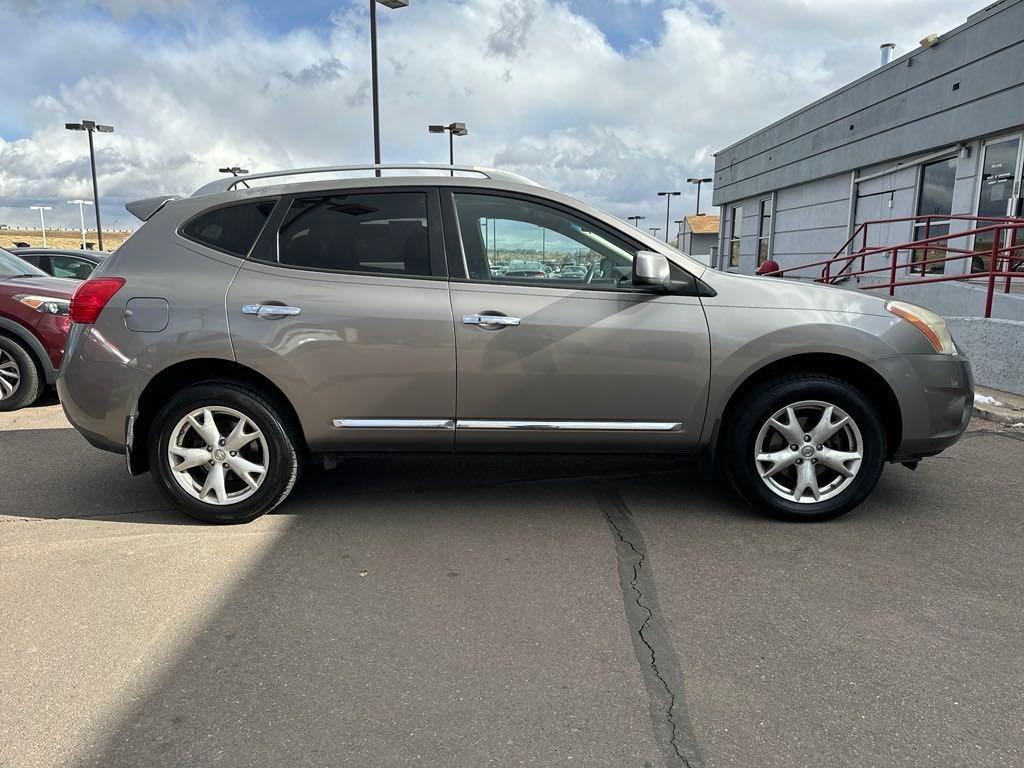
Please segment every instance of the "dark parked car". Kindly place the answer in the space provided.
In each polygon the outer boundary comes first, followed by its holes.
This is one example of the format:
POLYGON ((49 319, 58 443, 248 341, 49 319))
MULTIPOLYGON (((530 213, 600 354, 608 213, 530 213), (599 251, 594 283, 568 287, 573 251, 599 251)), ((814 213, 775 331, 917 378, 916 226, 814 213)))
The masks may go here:
POLYGON ((69 308, 71 296, 80 283, 52 277, 7 251, 0 249, 0 411, 10 411, 33 403, 47 385, 53 385, 62 358, 70 325, 69 308))
POLYGON ((105 252, 70 249, 61 249, 34 247, 12 249, 11 253, 37 267, 47 274, 57 277, 78 280, 84 280, 88 278, 99 264, 109 255, 105 252))

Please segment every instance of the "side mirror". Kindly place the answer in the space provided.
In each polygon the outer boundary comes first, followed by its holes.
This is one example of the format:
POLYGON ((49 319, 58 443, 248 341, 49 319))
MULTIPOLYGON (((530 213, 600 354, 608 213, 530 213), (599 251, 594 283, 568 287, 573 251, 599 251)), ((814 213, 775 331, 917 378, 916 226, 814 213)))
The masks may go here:
POLYGON ((667 257, 652 251, 639 251, 634 258, 632 283, 636 286, 666 289, 671 285, 670 266, 667 257))

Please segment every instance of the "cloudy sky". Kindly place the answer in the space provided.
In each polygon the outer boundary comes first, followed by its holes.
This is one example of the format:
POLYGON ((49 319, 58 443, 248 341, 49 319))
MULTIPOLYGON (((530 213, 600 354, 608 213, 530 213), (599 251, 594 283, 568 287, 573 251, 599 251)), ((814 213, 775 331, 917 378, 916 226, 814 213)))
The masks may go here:
MULTIPOLYGON (((407 9, 379 11, 383 150, 385 162, 446 162, 447 138, 426 133, 429 122, 465 121, 471 135, 457 140, 456 162, 509 168, 623 216, 648 215, 647 224, 665 225, 656 190, 684 188, 687 176, 712 174, 714 152, 876 67, 879 42, 894 41, 900 55, 928 32, 945 32, 983 4, 949 0, 560 0, 413 0, 407 9)), ((63 129, 64 122, 91 119, 115 125, 117 133, 96 138, 105 224, 135 226, 123 202, 166 192, 191 192, 229 163, 256 170, 372 161, 366 0, 0 0, 0 223, 31 224, 37 220, 28 205, 53 204, 48 223, 76 225, 78 211, 64 201, 91 194, 86 138, 63 129)), ((686 189, 672 213, 693 212, 693 189, 686 189)))

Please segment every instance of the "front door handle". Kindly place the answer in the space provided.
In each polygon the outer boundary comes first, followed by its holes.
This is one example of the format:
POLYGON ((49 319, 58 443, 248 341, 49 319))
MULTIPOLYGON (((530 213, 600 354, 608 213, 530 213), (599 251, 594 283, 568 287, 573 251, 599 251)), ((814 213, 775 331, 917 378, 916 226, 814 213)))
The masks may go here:
POLYGON ((519 326, 521 322, 520 318, 498 315, 467 314, 463 316, 463 323, 468 325, 512 327, 519 326))
POLYGON ((248 304, 241 307, 242 314, 255 315, 264 319, 276 319, 282 317, 299 315, 301 312, 301 308, 292 306, 274 305, 248 304))

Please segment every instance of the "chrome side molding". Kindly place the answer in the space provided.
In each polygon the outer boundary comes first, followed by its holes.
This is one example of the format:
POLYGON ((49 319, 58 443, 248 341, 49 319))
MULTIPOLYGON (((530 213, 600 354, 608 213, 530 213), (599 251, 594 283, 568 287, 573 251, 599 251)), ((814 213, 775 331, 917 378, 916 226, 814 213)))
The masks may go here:
POLYGON ((332 424, 337 428, 378 429, 433 429, 456 430, 496 429, 570 431, 678 431, 682 429, 682 422, 584 421, 541 421, 474 419, 455 420, 451 419, 335 419, 332 424))
POLYGON ((455 422, 451 419, 334 419, 333 426, 337 428, 385 429, 453 429, 455 422))
POLYGON ((678 422, 595 421, 554 421, 502 420, 480 419, 465 419, 456 421, 456 429, 501 429, 524 430, 565 430, 588 431, 679 431, 683 425, 678 422))

